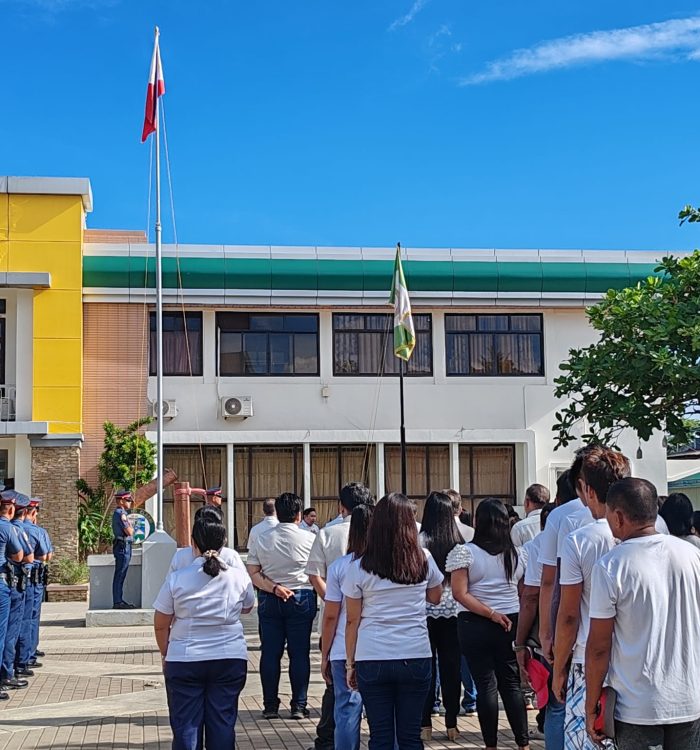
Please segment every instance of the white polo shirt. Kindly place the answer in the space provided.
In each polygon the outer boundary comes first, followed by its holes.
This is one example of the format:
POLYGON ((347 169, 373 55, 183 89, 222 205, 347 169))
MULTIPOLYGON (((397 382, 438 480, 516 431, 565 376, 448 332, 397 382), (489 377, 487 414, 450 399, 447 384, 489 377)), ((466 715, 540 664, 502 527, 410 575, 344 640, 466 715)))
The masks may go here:
POLYGON ((305 570, 314 541, 316 536, 299 528, 298 524, 284 522, 275 526, 258 538, 254 546, 248 553, 247 565, 259 565, 265 576, 274 582, 293 590, 312 588, 305 570))
POLYGON ((464 542, 468 543, 472 541, 475 533, 474 528, 468 525, 461 522, 458 516, 455 516, 455 522, 458 530, 464 542))
POLYGON ((700 718, 700 569, 700 550, 681 539, 657 533, 653 535, 629 539, 617 545, 593 566, 590 617, 598 619, 615 619, 607 681, 617 693, 615 719, 629 724, 652 725, 691 722, 700 718))
POLYGON ((527 542, 522 546, 527 560, 523 579, 524 585, 539 588, 541 584, 542 568, 542 563, 539 562, 539 549, 542 536, 540 532, 534 539, 527 542))
POLYGON ((542 534, 539 553, 539 562, 545 565, 556 567, 559 554, 558 546, 560 526, 569 515, 585 507, 580 499, 577 497, 551 511, 547 518, 547 522, 542 534))
POLYGON ((345 599, 342 592, 342 586, 348 569, 353 559, 353 554, 347 554, 333 561, 329 566, 327 572, 325 601, 341 604, 336 630, 329 654, 329 661, 346 660, 345 632, 347 617, 345 599))
POLYGON ((278 525, 279 521, 275 515, 271 516, 267 516, 251 528, 248 538, 247 546, 249 551, 252 549, 255 543, 260 536, 268 531, 278 525))
POLYGON ((540 516, 542 511, 541 507, 531 511, 527 514, 526 518, 515 523, 511 530, 511 539, 516 547, 520 547, 524 546, 526 542, 530 541, 536 537, 540 532, 540 516))
POLYGON ((315 575, 326 579, 328 567, 336 560, 346 554, 350 528, 351 516, 347 515, 341 522, 332 526, 326 525, 316 536, 311 550, 306 568, 307 575, 315 575))
MULTIPOLYGON (((196 558, 192 546, 177 549, 173 556, 170 564, 169 573, 182 569, 193 563, 196 558)), ((239 554, 234 550, 224 546, 219 553, 221 560, 228 565, 245 569, 245 567, 239 554)))
POLYGON ((173 662, 205 661, 223 659, 247 659, 247 649, 240 617, 242 609, 253 607, 255 600, 253 586, 247 573, 242 567, 230 566, 215 577, 211 577, 203 571, 203 560, 200 556, 191 565, 169 574, 153 604, 154 609, 166 615, 175 615, 170 633, 166 661, 173 662))

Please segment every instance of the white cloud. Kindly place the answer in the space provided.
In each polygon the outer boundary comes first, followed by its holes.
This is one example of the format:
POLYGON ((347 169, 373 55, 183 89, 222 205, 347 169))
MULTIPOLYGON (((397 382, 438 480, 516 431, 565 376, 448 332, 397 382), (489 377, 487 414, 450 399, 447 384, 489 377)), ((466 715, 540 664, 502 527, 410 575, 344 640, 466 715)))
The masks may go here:
POLYGON ((406 14, 394 20, 389 27, 388 31, 394 31, 399 28, 407 25, 413 21, 415 17, 427 4, 430 0, 414 0, 413 4, 406 14))
POLYGON ((543 42, 529 48, 520 49, 503 58, 490 62, 483 71, 464 78, 460 81, 461 85, 472 85, 516 78, 552 70, 616 60, 642 60, 670 56, 692 59, 700 58, 700 15, 687 18, 625 28, 579 34, 543 42))

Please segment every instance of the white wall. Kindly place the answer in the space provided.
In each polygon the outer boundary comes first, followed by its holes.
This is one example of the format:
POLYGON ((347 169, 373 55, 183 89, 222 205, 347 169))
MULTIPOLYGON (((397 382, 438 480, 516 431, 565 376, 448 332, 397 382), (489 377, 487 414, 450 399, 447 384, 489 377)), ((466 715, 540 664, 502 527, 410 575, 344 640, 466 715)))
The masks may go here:
MULTIPOLYGON (((331 311, 320 311, 320 376, 314 377, 217 378, 215 358, 215 312, 207 309, 204 313, 204 376, 195 378, 166 377, 164 398, 176 399, 179 415, 165 425, 165 443, 292 443, 399 442, 398 378, 332 376, 332 344, 331 311), (246 420, 225 420, 218 416, 220 396, 252 396, 255 416, 246 420), (322 396, 322 386, 328 386, 328 398, 322 396)), ((518 492, 521 497, 528 484, 536 481, 551 487, 554 466, 569 464, 575 445, 564 451, 554 452, 553 416, 560 404, 553 396, 553 381, 570 348, 583 346, 595 340, 583 309, 553 308, 544 310, 545 376, 517 378, 448 378, 445 371, 444 310, 432 310, 434 377, 405 379, 407 441, 449 443, 500 442, 517 444, 516 459, 518 492)), ((658 439, 643 447, 644 459, 635 462, 638 473, 657 483, 661 492, 666 488, 665 452, 658 439)), ((633 458, 638 447, 635 436, 624 436, 622 445, 627 455, 633 458)), ((490 307, 488 313, 518 312, 517 306, 502 309, 490 307)), ((155 379, 149 378, 148 399, 155 400, 155 379)), ((531 306, 522 312, 535 312, 531 306)))

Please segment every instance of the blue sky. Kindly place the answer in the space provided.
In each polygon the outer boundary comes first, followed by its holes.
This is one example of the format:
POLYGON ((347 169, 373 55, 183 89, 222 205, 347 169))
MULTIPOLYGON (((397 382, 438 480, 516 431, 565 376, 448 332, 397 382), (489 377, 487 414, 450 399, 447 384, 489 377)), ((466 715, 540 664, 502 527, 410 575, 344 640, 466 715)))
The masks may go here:
MULTIPOLYGON (((334 2, 327 0, 205 0, 0 0, 3 29, 3 115, 0 119, 1 172, 25 175, 85 175, 91 177, 95 201, 90 227, 145 229, 149 147, 139 144, 153 25, 159 23, 167 92, 165 100, 179 241, 194 243, 387 246, 444 247, 684 249, 697 245, 695 227, 678 228, 676 213, 686 202, 700 204, 699 133, 700 6, 649 0, 362 0, 334 2)), ((165 240, 173 239, 166 211, 165 240)))

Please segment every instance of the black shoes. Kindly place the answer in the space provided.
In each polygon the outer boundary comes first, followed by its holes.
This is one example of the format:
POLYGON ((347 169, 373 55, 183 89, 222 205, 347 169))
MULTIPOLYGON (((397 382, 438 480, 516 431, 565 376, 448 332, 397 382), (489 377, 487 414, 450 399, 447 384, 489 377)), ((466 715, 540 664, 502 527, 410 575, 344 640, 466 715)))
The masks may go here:
POLYGON ((32 669, 39 668, 43 667, 43 663, 39 662, 35 660, 30 660, 28 664, 28 667, 32 669))
POLYGON ((4 700, 8 700, 10 697, 8 693, 2 688, 0 686, 0 701, 4 700))
POLYGON ((137 605, 131 604, 123 601, 113 605, 113 609, 118 610, 126 610, 135 609, 137 605))
POLYGON ((36 657, 42 658, 46 656, 45 652, 41 651, 37 649, 35 652, 36 657))
POLYGON ((27 680, 20 679, 16 678, 9 678, 3 679, 0 684, 0 688, 4 690, 8 690, 21 689, 28 687, 29 684, 27 680))
POLYGON ((16 668, 15 670, 15 674, 16 676, 25 677, 33 677, 35 673, 30 669, 28 668, 20 669, 22 668, 16 668))
POLYGON ((274 719, 279 719, 279 713, 278 709, 274 708, 265 708, 262 713, 262 717, 269 720, 274 719))
POLYGON ((307 718, 309 718, 310 714, 309 710, 307 708, 298 706, 291 706, 290 718, 294 720, 301 720, 307 718))

